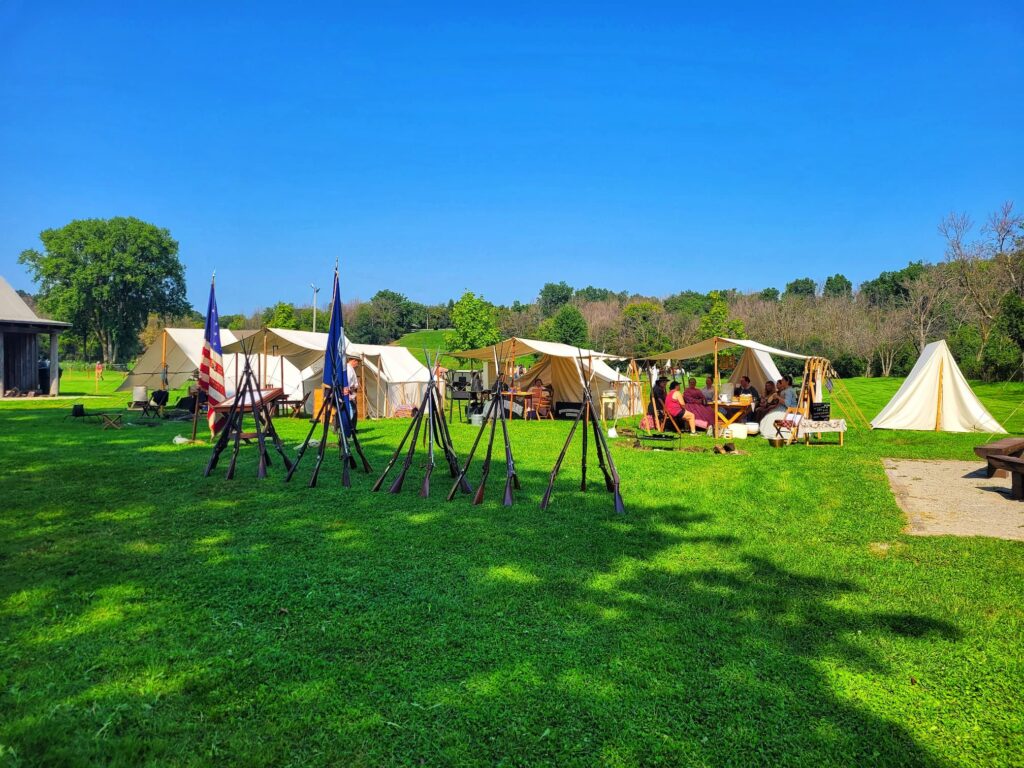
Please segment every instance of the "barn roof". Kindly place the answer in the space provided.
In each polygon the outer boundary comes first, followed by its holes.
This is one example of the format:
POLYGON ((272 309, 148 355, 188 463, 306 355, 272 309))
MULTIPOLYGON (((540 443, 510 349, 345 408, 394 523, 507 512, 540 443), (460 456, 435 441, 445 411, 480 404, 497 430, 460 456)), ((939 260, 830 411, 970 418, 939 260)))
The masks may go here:
POLYGON ((2 276, 0 276, 0 324, 8 326, 7 330, 23 330, 27 332, 44 332, 64 329, 70 327, 68 323, 40 318, 2 276))

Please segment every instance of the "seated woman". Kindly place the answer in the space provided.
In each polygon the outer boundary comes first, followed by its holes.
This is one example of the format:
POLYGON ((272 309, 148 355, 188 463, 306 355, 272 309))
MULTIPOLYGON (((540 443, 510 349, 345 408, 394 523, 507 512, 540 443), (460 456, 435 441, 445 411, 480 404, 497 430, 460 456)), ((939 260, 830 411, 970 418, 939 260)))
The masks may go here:
POLYGON ((683 396, 679 389, 679 383, 674 381, 669 386, 668 394, 665 401, 665 406, 667 417, 664 427, 666 430, 681 431, 684 423, 688 426, 691 434, 696 434, 695 418, 693 414, 686 409, 683 396))
POLYGON ((696 386, 696 379, 691 377, 688 381, 688 387, 683 393, 683 397, 686 409, 695 416, 695 423, 699 426, 703 421, 704 429, 712 424, 714 417, 713 409, 708 404, 707 400, 701 391, 696 386))
POLYGON ((784 410, 784 406, 777 390, 774 382, 769 380, 765 384, 765 390, 764 395, 754 413, 754 421, 760 422, 769 412, 784 410))
POLYGON ((792 408, 797 406, 798 400, 798 394, 793 388, 793 383, 792 376, 787 375, 779 380, 779 389, 780 397, 786 408, 792 408))

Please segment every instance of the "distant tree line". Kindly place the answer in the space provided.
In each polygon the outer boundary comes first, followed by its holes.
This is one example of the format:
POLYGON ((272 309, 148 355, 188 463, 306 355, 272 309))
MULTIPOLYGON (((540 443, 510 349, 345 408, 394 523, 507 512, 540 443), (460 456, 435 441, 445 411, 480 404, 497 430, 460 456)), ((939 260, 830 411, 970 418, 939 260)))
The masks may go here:
MULTIPOLYGON (((856 287, 843 274, 794 278, 783 287, 744 293, 728 288, 705 293, 686 289, 665 297, 638 295, 589 285, 578 289, 563 281, 545 283, 532 301, 497 306, 472 292, 440 304, 421 304, 389 289, 378 291, 370 300, 345 303, 346 334, 359 343, 389 344, 409 332, 426 328, 447 329, 446 343, 450 351, 486 345, 505 336, 539 338, 641 358, 715 335, 752 338, 797 352, 830 357, 842 376, 905 375, 926 343, 946 337, 967 376, 989 380, 1021 377, 1024 367, 1024 218, 1007 202, 978 227, 965 214, 949 214, 938 226, 946 248, 935 264, 917 260, 896 271, 886 271, 856 287)), ((166 326, 203 327, 203 317, 184 300, 184 271, 169 232, 135 219, 82 220, 40 235, 46 252, 24 251, 21 257, 41 287, 32 298, 41 310, 74 326, 62 339, 65 355, 114 361, 129 359, 154 341, 166 326)), ((313 330, 313 306, 280 302, 249 314, 221 314, 221 327, 238 330, 265 326, 313 330)), ((328 307, 319 307, 316 329, 326 331, 328 307)))

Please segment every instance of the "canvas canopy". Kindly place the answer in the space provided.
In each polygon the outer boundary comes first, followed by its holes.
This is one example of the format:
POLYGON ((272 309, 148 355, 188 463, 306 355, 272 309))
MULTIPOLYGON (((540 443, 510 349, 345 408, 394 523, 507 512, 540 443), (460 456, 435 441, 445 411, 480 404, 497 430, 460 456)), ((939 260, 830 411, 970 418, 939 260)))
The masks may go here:
MULTIPOLYGON (((144 386, 148 389, 156 389, 162 386, 163 360, 166 354, 168 388, 172 389, 182 386, 196 375, 200 364, 204 338, 204 329, 165 328, 163 334, 139 358, 126 378, 118 387, 118 391, 129 391, 136 386, 144 386)), ((244 364, 242 356, 226 352, 227 345, 235 345, 253 332, 220 329, 224 357, 225 383, 228 395, 232 395, 244 364)), ((301 378, 297 369, 279 360, 267 360, 267 382, 273 386, 281 386, 289 396, 297 391, 301 392, 301 378)))
MULTIPOLYGON (((398 406, 419 405, 429 379, 429 371, 404 347, 353 343, 346 338, 346 354, 361 360, 363 364, 359 377, 368 418, 392 417, 398 406)), ((263 328, 256 342, 257 350, 267 349, 271 354, 279 356, 301 370, 302 397, 309 398, 314 390, 321 386, 327 334, 276 328, 263 328)), ((241 345, 237 343, 225 347, 225 351, 241 349, 241 345)))
POLYGON ((769 353, 758 349, 746 348, 733 370, 729 380, 731 384, 738 385, 740 378, 747 375, 753 387, 757 389, 759 393, 764 393, 767 381, 777 382, 782 376, 769 353))
POLYGON ((488 361, 489 380, 493 380, 495 352, 498 360, 508 362, 517 357, 533 354, 540 357, 523 376, 520 385, 527 389, 539 378, 544 384, 552 386, 554 402, 582 402, 583 390, 578 371, 579 361, 582 357, 584 377, 590 381, 592 395, 597 402, 607 391, 616 394, 616 416, 636 415, 642 411, 642 404, 639 383, 631 380, 608 365, 607 360, 621 360, 621 357, 559 343, 512 337, 488 347, 453 353, 457 357, 488 361))
POLYGON ((746 339, 732 339, 724 337, 712 337, 681 348, 652 356, 648 359, 657 360, 680 360, 713 355, 728 348, 736 346, 770 355, 798 359, 807 359, 807 356, 791 352, 746 339))
POLYGON ((945 341, 941 340, 926 346, 904 383, 885 407, 871 422, 872 428, 960 432, 1005 433, 1005 429, 993 418, 974 393, 956 363, 945 341))

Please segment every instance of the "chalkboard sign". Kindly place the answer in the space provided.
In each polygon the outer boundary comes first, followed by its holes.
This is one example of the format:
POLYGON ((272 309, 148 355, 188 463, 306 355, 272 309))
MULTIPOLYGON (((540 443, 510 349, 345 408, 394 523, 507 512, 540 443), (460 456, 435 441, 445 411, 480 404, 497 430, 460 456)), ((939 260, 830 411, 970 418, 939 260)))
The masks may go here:
POLYGON ((830 420, 830 403, 826 402, 822 403, 812 403, 810 407, 810 418, 814 421, 826 421, 830 420))

